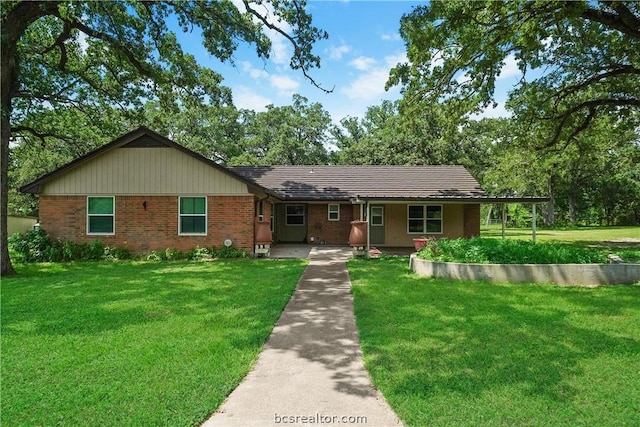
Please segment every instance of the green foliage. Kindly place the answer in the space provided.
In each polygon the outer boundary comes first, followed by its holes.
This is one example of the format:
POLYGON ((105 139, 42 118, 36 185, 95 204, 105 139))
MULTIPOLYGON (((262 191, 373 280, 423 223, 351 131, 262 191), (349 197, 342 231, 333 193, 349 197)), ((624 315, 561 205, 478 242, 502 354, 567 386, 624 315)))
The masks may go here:
POLYGON ((52 239, 45 230, 41 229, 36 230, 31 230, 25 233, 17 233, 9 238, 9 243, 16 254, 19 261, 27 263, 40 262, 96 261, 101 260, 119 260, 130 259, 132 256, 127 247, 120 248, 105 246, 100 240, 96 239, 89 243, 78 243, 56 239, 52 239))
MULTIPOLYGON (((98 238, 89 243, 78 243, 51 238, 44 229, 36 229, 22 234, 18 233, 10 237, 9 242, 19 261, 24 263, 45 262, 89 261, 110 260, 127 260, 135 257, 127 247, 120 247, 106 246, 98 238)), ((218 249, 214 247, 197 247, 187 252, 169 248, 163 251, 152 251, 138 257, 147 261, 209 260, 216 258, 247 258, 247 252, 237 248, 224 246, 218 249)))
MULTIPOLYGON (((328 37, 327 33, 313 26, 304 1, 247 1, 238 7, 234 2, 210 0, 192 2, 159 1, 60 2, 1 2, 1 65, 2 72, 1 157, 2 215, 5 219, 8 211, 9 177, 8 161, 10 141, 26 140, 48 151, 56 151, 50 146, 63 141, 66 149, 78 146, 80 151, 86 151, 89 145, 100 144, 103 134, 119 135, 141 123, 143 116, 143 102, 153 101, 167 117, 180 110, 191 112, 205 106, 223 107, 232 105, 230 90, 221 85, 222 75, 200 65, 195 57, 184 52, 167 23, 175 19, 183 32, 192 31, 194 27, 200 30, 205 50, 219 60, 233 62, 233 55, 241 41, 252 44, 258 56, 267 58, 271 49, 270 31, 281 34, 292 46, 291 68, 299 71, 318 87, 308 71, 320 66, 320 58, 312 52, 314 43, 328 37), (112 118, 112 111, 117 111, 117 120, 112 118), (97 133, 99 138, 91 138, 91 133, 97 133)), ((210 155, 227 148, 232 136, 211 141, 201 135, 191 140, 199 151, 210 155)), ((4 227, 0 232, 0 274, 13 273, 6 243, 8 231, 4 227)), ((12 211, 34 213, 33 199, 13 201, 12 211)), ((28 176, 12 176, 12 186, 22 185, 28 176)), ((198 115, 184 118, 181 123, 194 123, 198 115)), ((49 168, 58 159, 48 152, 49 168)))
POLYGON ((418 7, 402 18, 400 33, 407 45, 408 63, 398 65, 392 72, 389 84, 404 83, 404 106, 416 115, 425 106, 442 101, 458 118, 493 104, 495 84, 507 62, 513 62, 523 74, 531 70, 542 71, 539 77, 528 74, 518 82, 510 95, 515 116, 532 129, 544 128, 543 138, 535 142, 540 146, 553 146, 568 142, 581 132, 589 128, 595 118, 607 116, 616 118, 621 116, 638 124, 638 117, 630 115, 640 107, 638 74, 640 60, 640 5, 633 1, 611 3, 603 1, 551 2, 515 1, 511 2, 479 1, 461 1, 437 1, 418 7))
POLYGON ((186 259, 193 260, 209 260, 215 258, 246 258, 247 254, 246 251, 231 247, 222 246, 221 248, 217 249, 214 247, 197 247, 193 249, 186 254, 186 259))
POLYGON ((640 286, 615 286, 592 289, 543 285, 453 281, 419 277, 408 272, 406 259, 351 260, 348 265, 354 299, 354 308, 365 362, 374 383, 406 426, 558 426, 579 424, 604 426, 639 425, 640 378, 637 374, 640 336, 640 286))
POLYGON ((120 262, 18 265, 19 275, 2 279, 0 339, 2 350, 2 426, 47 425, 190 426, 201 425, 218 407, 249 371, 293 291, 306 263, 301 260, 222 260, 214 263, 177 262, 173 263, 120 262))
POLYGON ((293 97, 292 105, 279 107, 272 105, 267 106, 267 110, 263 112, 243 111, 242 124, 245 129, 245 134, 243 142, 243 152, 230 159, 229 163, 235 165, 249 164, 262 165, 308 165, 327 164, 329 160, 329 154, 326 147, 328 141, 327 134, 331 121, 329 113, 324 109, 320 103, 310 103, 308 99, 296 93, 293 97))
POLYGON ((420 258, 437 261, 446 262, 479 263, 512 264, 551 264, 574 263, 582 264, 587 263, 607 263, 607 257, 599 251, 580 248, 570 245, 554 243, 533 243, 529 241, 506 239, 494 239, 475 238, 471 239, 433 239, 417 254, 420 258))
POLYGON ((25 234, 20 233, 16 233, 9 238, 9 243, 17 254, 21 262, 42 262, 47 261, 49 256, 48 252, 51 250, 52 244, 50 237, 43 229, 28 230, 25 234))

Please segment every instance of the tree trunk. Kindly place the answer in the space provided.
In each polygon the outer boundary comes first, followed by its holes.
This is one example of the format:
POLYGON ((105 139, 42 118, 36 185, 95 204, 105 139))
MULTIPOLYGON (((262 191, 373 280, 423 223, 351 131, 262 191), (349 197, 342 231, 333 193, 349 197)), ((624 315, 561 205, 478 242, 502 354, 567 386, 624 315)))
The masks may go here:
POLYGON ((485 225, 488 226, 490 225, 491 216, 493 208, 493 204, 490 204, 489 207, 487 215, 485 222, 485 225))
POLYGON ((575 226, 576 220, 576 206, 574 194, 570 193, 568 195, 568 210, 570 223, 575 226))
POLYGON ((21 1, 15 4, 3 18, 0 24, 1 37, 0 60, 0 74, 1 78, 0 87, 0 276, 15 274, 10 258, 8 248, 8 168, 9 144, 11 137, 11 122, 12 100, 18 86, 17 47, 18 43, 28 26, 40 18, 56 11, 58 7, 58 2, 21 1))
POLYGON ((554 187, 554 183, 553 176, 550 176, 548 180, 548 191, 550 199, 547 203, 545 212, 544 217, 544 222, 546 226, 553 226, 555 223, 555 208, 554 187))
POLYGON ((0 275, 3 276, 15 273, 9 254, 8 245, 8 167, 9 145, 11 134, 10 122, 11 110, 11 101, 16 86, 15 65, 16 44, 11 42, 5 35, 4 27, 2 31, 1 57, 0 62, 1 84, 0 142, 1 146, 0 151, 0 249, 0 275))

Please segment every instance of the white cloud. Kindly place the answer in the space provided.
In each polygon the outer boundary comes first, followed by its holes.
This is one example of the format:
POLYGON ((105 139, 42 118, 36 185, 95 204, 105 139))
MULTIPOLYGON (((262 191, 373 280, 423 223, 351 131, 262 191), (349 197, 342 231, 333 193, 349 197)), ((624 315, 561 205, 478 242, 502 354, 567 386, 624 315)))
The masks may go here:
POLYGON ((325 53, 327 53, 330 59, 335 60, 340 60, 343 56, 345 54, 350 52, 351 51, 351 47, 347 45, 343 44, 342 45, 335 47, 337 46, 332 46, 326 49, 325 48, 325 53))
POLYGON ((352 100, 366 100, 371 101, 379 99, 386 93, 385 86, 388 79, 390 69, 395 66, 400 62, 405 62, 407 59, 406 54, 404 52, 386 56, 382 64, 378 65, 378 62, 371 58, 361 57, 351 62, 350 65, 363 72, 347 87, 341 89, 342 93, 352 100))
POLYGON ((391 55, 385 57, 385 62, 390 68, 394 67, 399 63, 403 63, 408 62, 408 58, 406 54, 406 52, 401 52, 391 55))
POLYGON ((384 33, 386 34, 382 34, 381 39, 384 41, 397 41, 401 40, 401 38, 399 33, 384 33))
POLYGON ((365 71, 371 68, 376 62, 377 61, 373 58, 361 56, 349 62, 349 65, 354 68, 361 71, 365 71))
POLYGON ((239 63, 242 70, 242 71, 250 75, 253 79, 266 78, 268 77, 268 74, 266 70, 262 69, 255 68, 250 62, 246 61, 243 61, 239 63))
POLYGON ((287 95, 289 96, 296 92, 300 86, 299 82, 287 76, 281 75, 274 75, 269 78, 271 85, 280 92, 280 95, 287 95))
POLYGON ((272 44, 271 49, 272 56, 271 57, 276 64, 289 64, 291 56, 290 51, 291 48, 288 41, 282 35, 275 31, 270 29, 266 29, 265 33, 270 40, 272 44))
POLYGON ((514 55, 510 55, 505 59, 505 63, 501 70, 499 76, 498 74, 498 79, 505 79, 510 77, 521 76, 522 74, 521 70, 518 68, 518 64, 516 59, 514 55))
POLYGON ((496 107, 490 107, 486 108, 483 112, 472 115, 469 117, 475 120, 479 120, 483 118, 490 118, 511 117, 512 115, 506 108, 504 102, 498 102, 496 107))
POLYGON ((348 87, 341 89, 341 92, 345 94, 349 99, 356 100, 372 100, 377 98, 385 92, 384 88, 389 75, 389 70, 384 68, 377 68, 360 76, 348 87))
POLYGON ((235 87, 233 90, 234 105, 240 109, 249 109, 257 112, 266 111, 266 106, 273 103, 270 99, 256 93, 246 86, 241 85, 235 87))

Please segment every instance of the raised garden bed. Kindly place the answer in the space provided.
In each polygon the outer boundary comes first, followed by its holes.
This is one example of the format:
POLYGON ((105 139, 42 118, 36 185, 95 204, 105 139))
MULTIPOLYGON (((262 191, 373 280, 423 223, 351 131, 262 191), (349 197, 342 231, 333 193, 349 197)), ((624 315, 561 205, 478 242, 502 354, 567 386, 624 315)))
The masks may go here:
POLYGON ((418 275, 429 277, 445 278, 459 280, 484 280, 496 282, 535 283, 552 283, 566 285, 581 285, 632 284, 640 282, 640 264, 486 264, 431 261, 418 258, 414 253, 410 259, 410 269, 418 275))

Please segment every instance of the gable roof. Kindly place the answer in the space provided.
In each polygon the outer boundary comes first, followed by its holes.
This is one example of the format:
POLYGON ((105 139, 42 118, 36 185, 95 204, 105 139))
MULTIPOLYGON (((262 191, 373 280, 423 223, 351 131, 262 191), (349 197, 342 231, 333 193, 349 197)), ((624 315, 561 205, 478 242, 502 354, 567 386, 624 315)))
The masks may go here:
POLYGON ((20 191, 26 193, 38 193, 42 190, 42 185, 77 167, 86 163, 116 148, 129 147, 167 147, 176 149, 248 185, 250 189, 271 194, 267 189, 261 187, 253 181, 239 175, 233 171, 220 165, 205 157, 149 129, 143 126, 134 130, 97 149, 92 151, 33 181, 21 187, 20 191))
POLYGON ((250 192, 258 192, 267 194, 277 199, 295 201, 349 201, 357 198, 368 199, 439 201, 512 202, 540 202, 549 201, 548 197, 490 197, 462 165, 442 166, 258 166, 225 167, 147 128, 142 126, 87 154, 21 187, 19 191, 27 193, 38 193, 42 191, 42 185, 77 167, 86 163, 113 149, 124 147, 167 147, 176 149, 246 184, 250 192))
POLYGON ((358 197, 363 199, 432 200, 487 199, 487 194, 463 166, 452 166, 243 166, 229 168, 235 172, 269 189, 279 198, 285 200, 350 200, 358 197))

